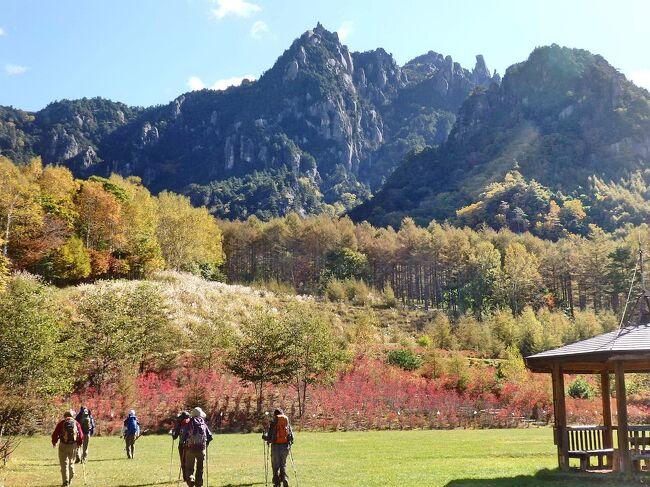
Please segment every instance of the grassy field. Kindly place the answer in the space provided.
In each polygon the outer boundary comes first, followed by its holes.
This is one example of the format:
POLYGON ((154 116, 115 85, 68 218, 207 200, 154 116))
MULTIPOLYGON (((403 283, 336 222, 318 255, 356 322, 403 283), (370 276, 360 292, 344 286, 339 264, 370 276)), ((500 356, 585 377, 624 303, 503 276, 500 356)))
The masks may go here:
MULTIPOLYGON (((556 458, 549 428, 519 430, 479 430, 336 433, 297 433, 294 453, 300 486, 344 486, 355 487, 388 486, 503 487, 565 486, 570 487, 643 485, 643 480, 639 483, 627 483, 600 475, 559 474, 555 470, 556 458)), ((171 439, 165 436, 145 436, 138 441, 135 460, 126 460, 120 439, 115 437, 93 438, 86 468, 86 485, 98 487, 134 487, 176 485, 178 462, 174 453, 173 482, 169 482, 171 439)), ((263 444, 258 435, 218 435, 210 448, 209 485, 215 487, 264 486, 263 444)), ((52 487, 61 485, 56 453, 46 437, 25 438, 6 470, 0 470, 0 487, 52 487)), ((83 470, 77 465, 77 476, 73 485, 84 485, 83 470)))

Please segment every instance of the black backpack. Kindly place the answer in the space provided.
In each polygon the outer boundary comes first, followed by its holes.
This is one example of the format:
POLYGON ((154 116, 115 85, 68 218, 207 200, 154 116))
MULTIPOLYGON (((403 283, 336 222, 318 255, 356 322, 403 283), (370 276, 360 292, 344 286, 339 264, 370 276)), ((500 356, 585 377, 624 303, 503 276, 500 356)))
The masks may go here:
POLYGON ((82 413, 81 417, 80 418, 80 423, 82 427, 82 429, 85 434, 89 433, 89 432, 91 428, 91 417, 89 412, 87 413, 82 413))
POLYGON ((61 443, 66 444, 73 444, 77 442, 78 438, 78 432, 76 422, 73 418, 68 418, 64 420, 60 438, 61 443))

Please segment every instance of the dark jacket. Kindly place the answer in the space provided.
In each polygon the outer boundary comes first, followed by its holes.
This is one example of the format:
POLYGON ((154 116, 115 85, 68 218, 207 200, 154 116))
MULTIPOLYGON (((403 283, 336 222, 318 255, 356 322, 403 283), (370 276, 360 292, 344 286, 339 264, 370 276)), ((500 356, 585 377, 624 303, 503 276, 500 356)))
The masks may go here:
POLYGON ((82 430, 83 430, 85 435, 86 434, 91 437, 94 433, 95 428, 96 424, 95 425, 95 420, 90 411, 88 409, 89 423, 89 427, 88 431, 86 431, 82 422, 83 415, 81 411, 78 413, 75 419, 82 426, 82 430))
POLYGON ((188 423, 190 418, 188 417, 180 417, 176 420, 174 429, 172 433, 172 437, 174 440, 178 438, 181 434, 183 426, 183 425, 188 423))

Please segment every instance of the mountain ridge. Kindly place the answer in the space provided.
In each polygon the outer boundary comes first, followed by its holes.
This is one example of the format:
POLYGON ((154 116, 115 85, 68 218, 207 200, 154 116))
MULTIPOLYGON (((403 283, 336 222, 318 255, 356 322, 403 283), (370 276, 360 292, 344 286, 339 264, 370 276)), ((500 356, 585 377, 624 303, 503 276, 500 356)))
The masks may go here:
POLYGON ((207 204, 219 217, 244 218, 254 213, 265 219, 292 211, 302 212, 341 211, 367 199, 412 148, 438 144, 446 139, 461 101, 476 87, 500 82, 498 75, 490 74, 481 55, 472 71, 433 51, 408 62, 402 67, 382 48, 364 52, 353 52, 340 42, 337 33, 327 31, 320 23, 297 38, 259 79, 223 91, 205 90, 184 93, 167 104, 147 108, 131 107, 99 98, 55 102, 34 113, 0 107, 0 153, 20 162, 39 153, 45 162, 69 165, 78 176, 118 174, 139 176, 154 192, 166 189, 187 192, 197 204, 207 204), (261 195, 250 206, 240 201, 243 193, 261 195), (257 186, 255 192, 246 191, 242 178, 257 186), (274 176, 286 172, 286 185, 274 176), (264 212, 265 199, 275 210, 264 212), (263 175, 264 182, 254 178, 254 173, 263 175), (310 206, 295 202, 314 201, 310 206))
MULTIPOLYGON (((473 92, 462 105, 447 141, 435 150, 429 149, 411 157, 391 175, 387 183, 369 203, 351 211, 351 216, 357 220, 367 219, 373 223, 397 225, 405 215, 414 217, 422 224, 432 219, 464 222, 457 215, 468 205, 476 205, 483 211, 482 200, 495 188, 491 185, 503 183, 507 175, 516 172, 529 182, 536 181, 548 194, 542 208, 529 208, 531 226, 542 221, 552 201, 580 199, 588 211, 593 207, 599 212, 603 202, 598 200, 595 180, 615 185, 642 172, 643 185, 650 181, 647 172, 650 161, 650 94, 627 79, 603 58, 583 50, 551 45, 535 49, 527 60, 509 67, 501 84, 473 92)), ((499 228, 498 224, 487 214, 473 214, 473 221, 499 228)), ((640 220, 645 210, 633 218, 623 215, 631 223, 640 220)), ((607 222, 594 220, 598 225, 607 226, 607 222)), ((650 196, 643 187, 644 199, 650 196)))

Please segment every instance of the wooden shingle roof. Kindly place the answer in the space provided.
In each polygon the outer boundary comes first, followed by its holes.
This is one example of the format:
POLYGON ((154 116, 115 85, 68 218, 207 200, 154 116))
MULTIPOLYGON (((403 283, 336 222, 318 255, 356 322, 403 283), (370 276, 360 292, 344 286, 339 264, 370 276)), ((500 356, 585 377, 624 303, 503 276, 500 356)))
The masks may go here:
POLYGON ((591 372, 597 372, 613 369, 613 360, 624 360, 626 370, 641 372, 650 372, 650 322, 642 325, 630 325, 615 331, 606 333, 561 347, 536 354, 526 357, 526 364, 529 369, 538 372, 549 372, 554 364, 561 364, 564 371, 568 373, 591 372))

